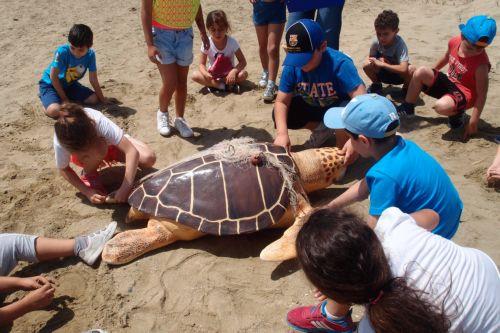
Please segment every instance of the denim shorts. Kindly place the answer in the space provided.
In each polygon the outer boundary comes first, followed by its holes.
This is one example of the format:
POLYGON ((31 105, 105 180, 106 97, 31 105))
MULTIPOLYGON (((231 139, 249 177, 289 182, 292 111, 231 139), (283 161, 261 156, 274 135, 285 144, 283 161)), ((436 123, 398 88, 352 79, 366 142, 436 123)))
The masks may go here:
POLYGON ((180 30, 171 30, 155 28, 153 30, 153 40, 154 44, 161 54, 161 59, 157 59, 163 64, 171 64, 175 63, 180 66, 189 66, 193 61, 193 29, 191 28, 180 30))
POLYGON ((282 24, 286 22, 286 7, 285 2, 281 2, 280 0, 277 0, 273 2, 265 2, 261 0, 257 0, 257 1, 253 6, 253 19, 254 25, 258 26, 272 24, 282 24))
MULTIPOLYGON (((39 97, 45 109, 47 109, 51 104, 56 103, 60 104, 62 100, 55 89, 52 84, 49 84, 43 81, 39 81, 39 97)), ((66 88, 63 88, 68 98, 72 101, 83 103, 89 97, 94 94, 94 91, 89 88, 82 85, 78 82, 74 82, 66 88)))

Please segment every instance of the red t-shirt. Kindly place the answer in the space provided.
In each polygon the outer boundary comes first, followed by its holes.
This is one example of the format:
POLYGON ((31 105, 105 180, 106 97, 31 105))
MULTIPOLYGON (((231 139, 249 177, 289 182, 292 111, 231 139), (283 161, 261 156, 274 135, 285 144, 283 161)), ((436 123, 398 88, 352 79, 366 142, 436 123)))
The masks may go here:
POLYGON ((448 69, 448 77, 465 95, 467 102, 466 109, 471 108, 474 104, 477 96, 476 89, 476 83, 475 74, 478 67, 482 65, 487 64, 490 70, 491 66, 487 53, 484 51, 476 56, 468 57, 462 57, 458 55, 459 46, 462 40, 460 35, 449 40, 448 47, 449 54, 448 69))

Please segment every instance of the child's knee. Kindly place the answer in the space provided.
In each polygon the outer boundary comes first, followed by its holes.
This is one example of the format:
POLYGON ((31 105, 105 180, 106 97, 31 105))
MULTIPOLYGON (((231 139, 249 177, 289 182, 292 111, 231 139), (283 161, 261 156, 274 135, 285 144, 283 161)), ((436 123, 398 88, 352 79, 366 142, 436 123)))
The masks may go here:
POLYGON ((191 76, 191 80, 195 82, 199 82, 203 79, 203 75, 200 73, 202 72, 194 71, 191 76))
POLYGON ((86 99, 85 99, 84 103, 87 104, 97 104, 99 101, 96 94, 95 93, 93 94, 86 99))
POLYGON ((456 110, 456 106, 454 101, 451 97, 446 95, 442 97, 436 101, 433 108, 437 113, 445 115, 450 115, 454 114, 456 110))
POLYGON ((148 149, 148 150, 141 158, 142 166, 146 168, 151 168, 156 162, 156 155, 154 151, 150 149, 148 149))
POLYGON ((267 46, 267 52, 270 57, 276 57, 278 56, 279 48, 278 44, 276 43, 269 43, 267 46))
POLYGON ((423 66, 422 66, 414 70, 413 76, 419 79, 425 79, 423 78, 430 76, 428 75, 433 75, 433 72, 431 68, 423 66))
POLYGON ((44 113, 48 116, 52 118, 56 119, 59 117, 60 113, 60 109, 61 105, 58 103, 52 103, 45 109, 44 107, 44 113))

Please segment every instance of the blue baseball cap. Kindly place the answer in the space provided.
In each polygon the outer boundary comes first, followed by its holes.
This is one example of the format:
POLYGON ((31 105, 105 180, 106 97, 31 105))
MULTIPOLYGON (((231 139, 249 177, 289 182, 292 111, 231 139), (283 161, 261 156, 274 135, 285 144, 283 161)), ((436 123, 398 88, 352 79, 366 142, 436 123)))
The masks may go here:
POLYGON ((315 50, 319 48, 325 39, 324 31, 319 24, 312 20, 308 19, 301 19, 293 24, 287 29, 285 38, 286 42, 286 48, 287 54, 283 63, 286 66, 301 67, 308 63, 312 57, 315 50))
POLYGON ((386 98, 376 94, 365 94, 354 97, 345 107, 338 107, 330 108, 326 113, 324 117, 324 124, 328 127, 334 129, 345 129, 352 133, 365 136, 371 138, 382 138, 394 135, 399 127, 399 118, 396 109, 391 101, 386 98), (388 127, 395 122, 397 122, 397 126, 388 127))
POLYGON ((489 45, 493 40, 496 35, 496 21, 491 16, 481 15, 471 17, 465 24, 460 24, 459 28, 463 36, 470 42, 475 45, 485 47, 489 45), (487 38, 487 41, 480 41, 481 38, 487 38))

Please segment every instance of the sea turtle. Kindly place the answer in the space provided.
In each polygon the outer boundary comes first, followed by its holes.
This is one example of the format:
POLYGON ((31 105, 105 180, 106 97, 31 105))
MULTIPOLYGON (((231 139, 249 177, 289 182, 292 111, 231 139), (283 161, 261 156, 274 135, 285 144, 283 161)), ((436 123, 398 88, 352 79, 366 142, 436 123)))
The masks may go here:
POLYGON ((133 190, 128 200, 131 207, 126 220, 149 219, 147 228, 131 230, 120 233, 107 243, 102 255, 105 262, 112 264, 124 264, 145 253, 180 240, 192 240, 208 234, 220 236, 247 233, 274 227, 289 227, 282 237, 265 248, 260 256, 263 260, 280 261, 295 257, 295 238, 308 212, 312 209, 305 193, 327 187, 342 177, 345 171, 343 157, 337 148, 310 149, 300 152, 288 154, 283 147, 268 143, 256 143, 247 137, 226 141, 148 176, 133 190))

